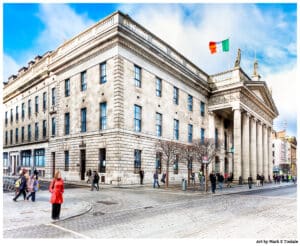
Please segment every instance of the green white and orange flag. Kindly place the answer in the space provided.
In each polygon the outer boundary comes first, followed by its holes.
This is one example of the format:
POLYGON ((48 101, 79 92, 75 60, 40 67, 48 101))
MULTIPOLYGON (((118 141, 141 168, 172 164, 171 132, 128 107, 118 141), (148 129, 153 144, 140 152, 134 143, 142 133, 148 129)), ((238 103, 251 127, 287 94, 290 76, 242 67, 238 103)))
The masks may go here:
POLYGON ((212 54, 223 51, 224 52, 228 52, 229 50, 229 39, 225 39, 225 40, 217 42, 212 42, 214 41, 209 42, 209 47, 211 54, 212 54))

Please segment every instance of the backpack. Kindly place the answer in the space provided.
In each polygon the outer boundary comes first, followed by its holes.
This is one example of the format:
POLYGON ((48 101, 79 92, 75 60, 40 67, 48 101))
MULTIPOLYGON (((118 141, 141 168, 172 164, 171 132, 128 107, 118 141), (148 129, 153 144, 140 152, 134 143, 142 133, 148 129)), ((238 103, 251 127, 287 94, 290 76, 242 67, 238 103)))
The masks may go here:
POLYGON ((21 183, 21 178, 18 178, 15 183, 15 188, 19 188, 21 183))

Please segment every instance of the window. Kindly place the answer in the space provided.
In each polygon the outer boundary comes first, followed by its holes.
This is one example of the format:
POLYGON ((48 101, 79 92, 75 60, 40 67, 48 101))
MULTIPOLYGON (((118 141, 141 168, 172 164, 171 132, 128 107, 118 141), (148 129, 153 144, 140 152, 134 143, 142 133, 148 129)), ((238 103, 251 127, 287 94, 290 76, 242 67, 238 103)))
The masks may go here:
POLYGON ((201 135, 200 133, 201 139, 201 144, 204 144, 205 134, 205 129, 203 128, 201 128, 201 135))
POLYGON ((20 110, 22 110, 21 114, 22 118, 22 120, 24 120, 25 114, 25 103, 22 103, 22 109, 20 110))
POLYGON ((8 153, 7 152, 3 152, 3 165, 4 167, 8 167, 8 153))
POLYGON ((5 125, 9 124, 8 123, 8 112, 6 110, 5 115, 5 125))
POLYGON ((163 136, 162 135, 162 114, 158 113, 156 113, 156 135, 159 137, 163 136))
POLYGON ((56 102, 56 91, 55 87, 53 88, 52 89, 52 95, 51 93, 52 97, 52 106, 55 106, 56 102))
POLYGON ((100 64, 100 84, 103 84, 107 82, 106 67, 106 62, 104 62, 100 64))
POLYGON ((174 87, 173 92, 173 103, 177 105, 179 104, 179 89, 176 87, 174 87))
POLYGON ((178 169, 179 169, 178 165, 179 161, 179 157, 177 154, 173 165, 174 174, 178 174, 178 169))
POLYGON ((69 113, 65 113, 65 135, 69 135, 70 133, 70 113, 68 112, 69 113))
POLYGON ((28 116, 30 119, 31 115, 31 100, 28 100, 28 116))
POLYGON ((23 150, 25 151, 21 151, 21 165, 23 166, 27 166, 29 167, 31 163, 31 150, 23 150))
POLYGON ((224 148, 226 152, 227 150, 227 132, 224 132, 224 148))
POLYGON ((13 130, 10 130, 10 144, 13 144, 13 130))
POLYGON ((5 134, 5 145, 9 144, 8 143, 8 131, 6 131, 5 134))
POLYGON ((18 106, 16 106, 16 120, 17 122, 19 117, 18 116, 18 106))
POLYGON ((65 97, 66 97, 70 96, 70 79, 69 78, 65 80, 65 97))
POLYGON ((25 130, 24 129, 26 128, 22 127, 21 130, 21 141, 24 142, 25 136, 25 130))
POLYGON ((141 132, 141 114, 142 108, 140 106, 136 105, 134 105, 134 128, 136 132, 141 132))
POLYGON ((215 167, 214 171, 217 173, 221 172, 220 171, 220 159, 217 155, 215 158, 215 167))
POLYGON ((56 132, 56 121, 54 116, 52 119, 52 127, 51 132, 52 136, 55 136, 56 132))
POLYGON ((64 157, 65 167, 64 171, 69 171, 69 151, 64 151, 64 157))
POLYGON ((86 108, 82 108, 81 111, 81 132, 86 132, 86 108))
POLYGON ((28 141, 31 141, 31 125, 28 125, 28 141))
POLYGON ((158 173, 161 174, 161 167, 162 157, 162 153, 158 152, 156 154, 156 161, 155 168, 158 173))
POLYGON ((218 130, 219 129, 215 128, 215 146, 218 147, 218 130))
POLYGON ((45 165, 45 149, 37 149, 35 150, 34 151, 34 165, 38 167, 44 167, 45 165))
POLYGON ((84 72, 81 72, 81 91, 86 91, 87 87, 86 75, 86 71, 82 71, 84 72))
POLYGON ((135 86, 141 88, 141 68, 136 65, 134 65, 134 72, 135 86))
POLYGON ((161 97, 162 89, 162 82, 160 78, 156 77, 156 96, 161 97))
POLYGON ((193 125, 189 124, 188 125, 188 142, 192 143, 190 142, 192 142, 193 134, 193 125))
POLYGON ((138 173, 140 171, 141 167, 141 150, 135 149, 134 152, 134 173, 138 173))
POLYGON ((46 111, 46 92, 44 92, 43 95, 43 111, 46 111))
POLYGON ((39 136, 39 131, 38 124, 36 121, 35 126, 35 140, 38 140, 39 136))
POLYGON ((200 114, 203 118, 205 115, 205 103, 201 101, 200 104, 200 114))
POLYGON ((106 102, 102 102, 104 103, 100 103, 100 130, 102 130, 106 129, 107 117, 107 106, 106 102))
POLYGON ((46 136, 47 127, 46 124, 46 120, 43 120, 43 138, 47 137, 46 136))
POLYGON ((175 140, 179 140, 179 120, 174 119, 174 138, 175 140))
POLYGON ((11 113, 10 118, 11 124, 13 121, 13 109, 11 109, 11 113))
POLYGON ((15 131, 15 142, 18 143, 18 128, 16 128, 15 131))
POLYGON ((38 113, 38 96, 36 96, 35 99, 35 113, 38 113))
POLYGON ((188 95, 188 109, 189 111, 193 111, 193 97, 190 95, 188 95))
POLYGON ((105 173, 106 171, 106 150, 105 148, 101 148, 99 151, 99 169, 98 169, 100 173, 105 173))

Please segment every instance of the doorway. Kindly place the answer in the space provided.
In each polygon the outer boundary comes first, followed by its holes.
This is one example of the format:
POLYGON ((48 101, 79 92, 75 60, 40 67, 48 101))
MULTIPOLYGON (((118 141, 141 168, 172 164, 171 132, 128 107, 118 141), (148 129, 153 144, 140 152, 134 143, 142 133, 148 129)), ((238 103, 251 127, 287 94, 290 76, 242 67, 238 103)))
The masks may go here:
POLYGON ((80 172, 81 180, 85 180, 86 164, 86 151, 87 150, 84 149, 80 150, 80 172))

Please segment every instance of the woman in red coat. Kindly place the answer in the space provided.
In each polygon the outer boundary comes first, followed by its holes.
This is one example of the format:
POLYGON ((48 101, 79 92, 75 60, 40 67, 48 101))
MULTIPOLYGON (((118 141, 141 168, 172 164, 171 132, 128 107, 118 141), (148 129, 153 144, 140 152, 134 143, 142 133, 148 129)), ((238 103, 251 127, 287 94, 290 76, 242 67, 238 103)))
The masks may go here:
POLYGON ((56 171, 53 179, 50 184, 49 189, 50 192, 52 193, 50 201, 52 205, 52 219, 54 220, 58 220, 60 215, 61 204, 63 203, 63 199, 64 185, 63 178, 62 180, 60 171, 56 171))

